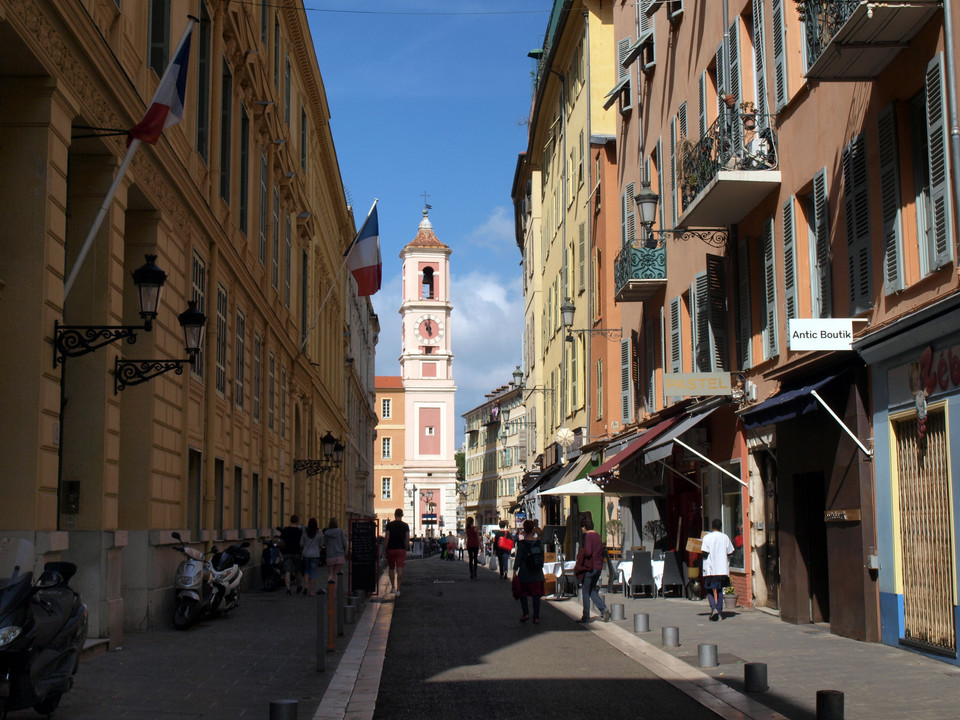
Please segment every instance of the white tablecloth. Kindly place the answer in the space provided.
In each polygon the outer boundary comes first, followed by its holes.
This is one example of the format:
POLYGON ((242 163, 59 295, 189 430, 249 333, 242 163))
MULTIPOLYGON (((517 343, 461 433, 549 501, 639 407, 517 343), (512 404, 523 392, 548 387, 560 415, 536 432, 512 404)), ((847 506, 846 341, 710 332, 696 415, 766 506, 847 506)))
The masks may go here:
MULTIPOLYGON (((618 564, 618 570, 620 578, 620 582, 624 585, 625 591, 632 578, 633 566, 633 561, 623 561, 618 564)), ((664 560, 652 560, 651 566, 654 583, 658 593, 661 589, 664 564, 664 560)))
POLYGON ((556 562, 545 562, 543 568, 544 575, 553 575, 557 577, 561 576, 565 570, 569 572, 573 570, 575 563, 574 561, 568 561, 564 563, 556 562))

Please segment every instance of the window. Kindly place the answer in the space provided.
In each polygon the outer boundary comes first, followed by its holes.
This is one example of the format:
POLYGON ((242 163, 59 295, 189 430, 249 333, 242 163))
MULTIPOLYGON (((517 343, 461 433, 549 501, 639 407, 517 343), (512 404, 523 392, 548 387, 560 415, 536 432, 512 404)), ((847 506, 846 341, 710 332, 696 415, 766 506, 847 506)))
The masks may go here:
POLYGON ((742 369, 749 369, 752 365, 752 323, 750 285, 749 240, 744 238, 738 241, 737 268, 737 281, 738 285, 737 300, 737 357, 738 367, 742 369))
POLYGON ((671 299, 669 306, 670 344, 670 373, 676 373, 683 372, 682 332, 682 315, 681 298, 678 296, 671 299))
POLYGON ((435 295, 434 278, 434 269, 431 267, 426 267, 423 271, 422 276, 421 299, 434 299, 435 295))
POLYGON ((950 192, 948 142, 949 127, 945 114, 945 101, 946 97, 943 54, 939 53, 928 65, 926 72, 926 120, 929 167, 929 193, 931 240, 928 252, 933 258, 933 270, 954 261, 952 230, 952 213, 950 192))
POLYGON ((392 399, 386 398, 381 400, 381 419, 390 419, 392 415, 392 399))
MULTIPOLYGON (((192 281, 191 298, 196 304, 196 309, 202 313, 206 314, 205 295, 206 272, 204 262, 198 255, 194 254, 192 265, 192 281)), ((197 378, 202 379, 204 370, 204 350, 201 348, 196 354, 196 361, 191 364, 191 371, 197 378)))
POLYGON ((240 529, 242 526, 242 496, 243 492, 242 469, 240 466, 235 466, 233 494, 233 527, 240 529))
POLYGON ((275 426, 275 357, 273 352, 270 352, 268 358, 268 384, 267 388, 268 400, 268 428, 272 431, 275 426))
POLYGON ((307 116, 305 108, 301 107, 300 140, 300 162, 302 171, 306 169, 308 136, 307 127, 307 116))
POLYGON ((239 214, 238 223, 239 230, 246 235, 248 231, 249 197, 249 145, 250 123, 246 109, 241 105, 240 150, 239 189, 239 197, 238 210, 239 214))
POLYGON ((253 374, 253 420, 260 422, 261 412, 262 356, 262 341, 259 334, 255 332, 254 345, 254 359, 253 374))
POLYGON ((148 64, 156 73, 158 77, 162 76, 169 62, 170 10, 170 0, 151 0, 149 9, 148 32, 149 43, 148 64))
POLYGON ((235 387, 235 404, 241 411, 244 407, 245 377, 245 316, 238 308, 236 320, 236 348, 235 387))
POLYGON ((305 347, 308 333, 308 313, 309 291, 309 260, 307 250, 302 250, 301 257, 300 315, 301 337, 301 347, 305 347))
MULTIPOLYGON (((731 568, 740 570, 744 569, 743 514, 743 486, 727 474, 712 466, 703 466, 701 472, 701 484, 704 489, 703 516, 705 526, 718 517, 722 523, 722 531, 729 536, 735 552, 729 557, 731 568)), ((740 477, 740 462, 724 463, 723 468, 735 476, 740 477)))
POLYGON ((381 477, 381 499, 388 500, 392 498, 391 485, 392 479, 389 477, 381 477))
POLYGON ((811 305, 811 316, 815 318, 826 318, 832 315, 829 231, 829 212, 826 168, 822 168, 814 177, 812 193, 805 200, 810 269, 811 305))
POLYGON ((764 312, 761 330, 763 342, 763 359, 767 360, 779 355, 776 273, 774 245, 773 218, 767 220, 761 242, 761 246, 763 273, 763 284, 764 312))
POLYGON ((625 247, 636 238, 635 195, 635 186, 632 182, 627 185, 625 193, 621 195, 621 247, 625 247))
POLYGON ((205 2, 201 0, 199 7, 197 75, 196 148, 204 162, 208 162, 209 146, 209 134, 211 51, 211 20, 205 2))
POLYGON ((291 301, 291 285, 292 225, 291 216, 287 212, 285 226, 285 246, 284 269, 284 301, 285 305, 289 310, 291 301))
POLYGON ((231 154, 232 108, 233 99, 232 94, 232 74, 226 59, 224 57, 222 72, 221 119, 220 158, 220 197, 230 204, 231 154))
POLYGON ((284 90, 284 117, 286 125, 289 127, 291 118, 291 66, 289 56, 285 57, 284 90))
POLYGON ((775 107, 778 112, 787 104, 789 99, 788 84, 787 51, 787 29, 784 14, 784 5, 786 0, 772 0, 772 13, 774 64, 774 85, 775 107))
POLYGON ((286 368, 282 368, 280 375, 281 379, 280 396, 280 430, 281 438, 286 438, 287 398, 287 375, 286 368))
POLYGON ((690 290, 691 302, 691 322, 694 356, 694 371, 705 372, 718 372, 726 369, 726 308, 725 277, 723 257, 707 255, 707 271, 697 274, 690 290))
POLYGON ((586 227, 585 223, 580 223, 578 227, 578 256, 577 260, 578 280, 578 287, 580 292, 584 291, 586 287, 586 227))
POLYGON ((275 88, 279 91, 280 63, 280 28, 279 17, 275 15, 274 32, 273 72, 273 77, 275 88))
POLYGON ((603 360, 599 358, 596 362, 595 378, 596 382, 596 415, 595 419, 599 421, 603 416, 603 360))
POLYGON ((381 458, 386 460, 392 458, 391 437, 385 437, 381 439, 381 458))
POLYGON ((217 330, 216 353, 216 367, 215 386, 218 393, 224 394, 226 386, 227 329, 227 293, 225 288, 218 284, 217 303, 217 330))
POLYGON ((425 435, 428 436, 434 436, 435 434, 435 427, 433 426, 426 426, 425 429, 425 435))
POLYGON ((867 156, 864 134, 857 135, 842 151, 843 186, 846 215, 846 230, 848 250, 848 267, 850 283, 850 313, 855 315, 865 311, 872 306, 871 260, 867 156))
POLYGON ((791 196, 783 206, 782 225, 784 285, 785 291, 785 315, 787 322, 798 317, 798 271, 796 259, 796 246, 794 216, 794 210, 795 198, 791 196))
POLYGON ((279 188, 275 183, 273 195, 273 217, 274 223, 272 247, 271 284, 273 289, 279 290, 279 270, 280 230, 280 197, 279 188))
POLYGON ((265 151, 261 148, 260 157, 259 213, 258 259, 261 265, 265 266, 266 260, 267 238, 266 240, 267 228, 268 206, 267 173, 268 169, 266 155, 265 151))
POLYGON ((634 412, 633 403, 633 389, 631 386, 631 361, 632 357, 631 346, 631 339, 627 338, 622 338, 620 344, 621 376, 620 389, 621 411, 621 423, 625 424, 629 422, 633 419, 634 412))
POLYGON ((265 49, 268 42, 268 15, 269 17, 268 9, 270 6, 270 0, 261 0, 260 19, 260 29, 261 41, 265 49))

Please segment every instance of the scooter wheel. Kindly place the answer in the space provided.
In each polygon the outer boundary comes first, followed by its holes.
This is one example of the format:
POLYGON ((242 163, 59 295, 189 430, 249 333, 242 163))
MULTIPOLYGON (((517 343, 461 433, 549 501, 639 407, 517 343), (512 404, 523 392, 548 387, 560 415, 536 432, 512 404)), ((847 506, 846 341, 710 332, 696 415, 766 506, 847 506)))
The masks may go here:
POLYGON ((264 577, 263 586, 265 591, 271 592, 275 590, 279 587, 280 583, 279 577, 272 575, 268 575, 264 577))
POLYGON ((58 706, 62 696, 61 692, 54 692, 42 701, 34 706, 34 710, 40 715, 49 715, 53 713, 58 706))
POLYGON ((187 629, 198 620, 199 610, 197 603, 193 601, 184 600, 179 602, 175 608, 174 621, 174 625, 176 629, 183 630, 187 629))

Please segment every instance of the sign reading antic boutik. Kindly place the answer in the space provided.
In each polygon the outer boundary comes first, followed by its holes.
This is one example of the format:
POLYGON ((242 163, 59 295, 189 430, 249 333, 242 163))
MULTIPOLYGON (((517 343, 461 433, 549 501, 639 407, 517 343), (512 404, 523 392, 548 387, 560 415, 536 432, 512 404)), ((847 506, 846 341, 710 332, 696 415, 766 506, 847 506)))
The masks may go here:
POLYGON ((852 319, 848 318, 825 318, 821 319, 789 319, 788 324, 789 348, 793 351, 808 351, 851 350, 853 338, 852 319))

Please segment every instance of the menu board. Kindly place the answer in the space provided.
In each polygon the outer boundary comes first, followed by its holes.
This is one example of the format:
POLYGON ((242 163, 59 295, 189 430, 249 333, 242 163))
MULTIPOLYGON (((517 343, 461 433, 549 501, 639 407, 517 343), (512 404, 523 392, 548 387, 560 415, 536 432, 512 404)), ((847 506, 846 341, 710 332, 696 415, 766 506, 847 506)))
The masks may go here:
POLYGON ((373 519, 350 519, 350 589, 370 593, 376 593, 378 584, 379 556, 379 550, 377 534, 377 521, 373 519))

